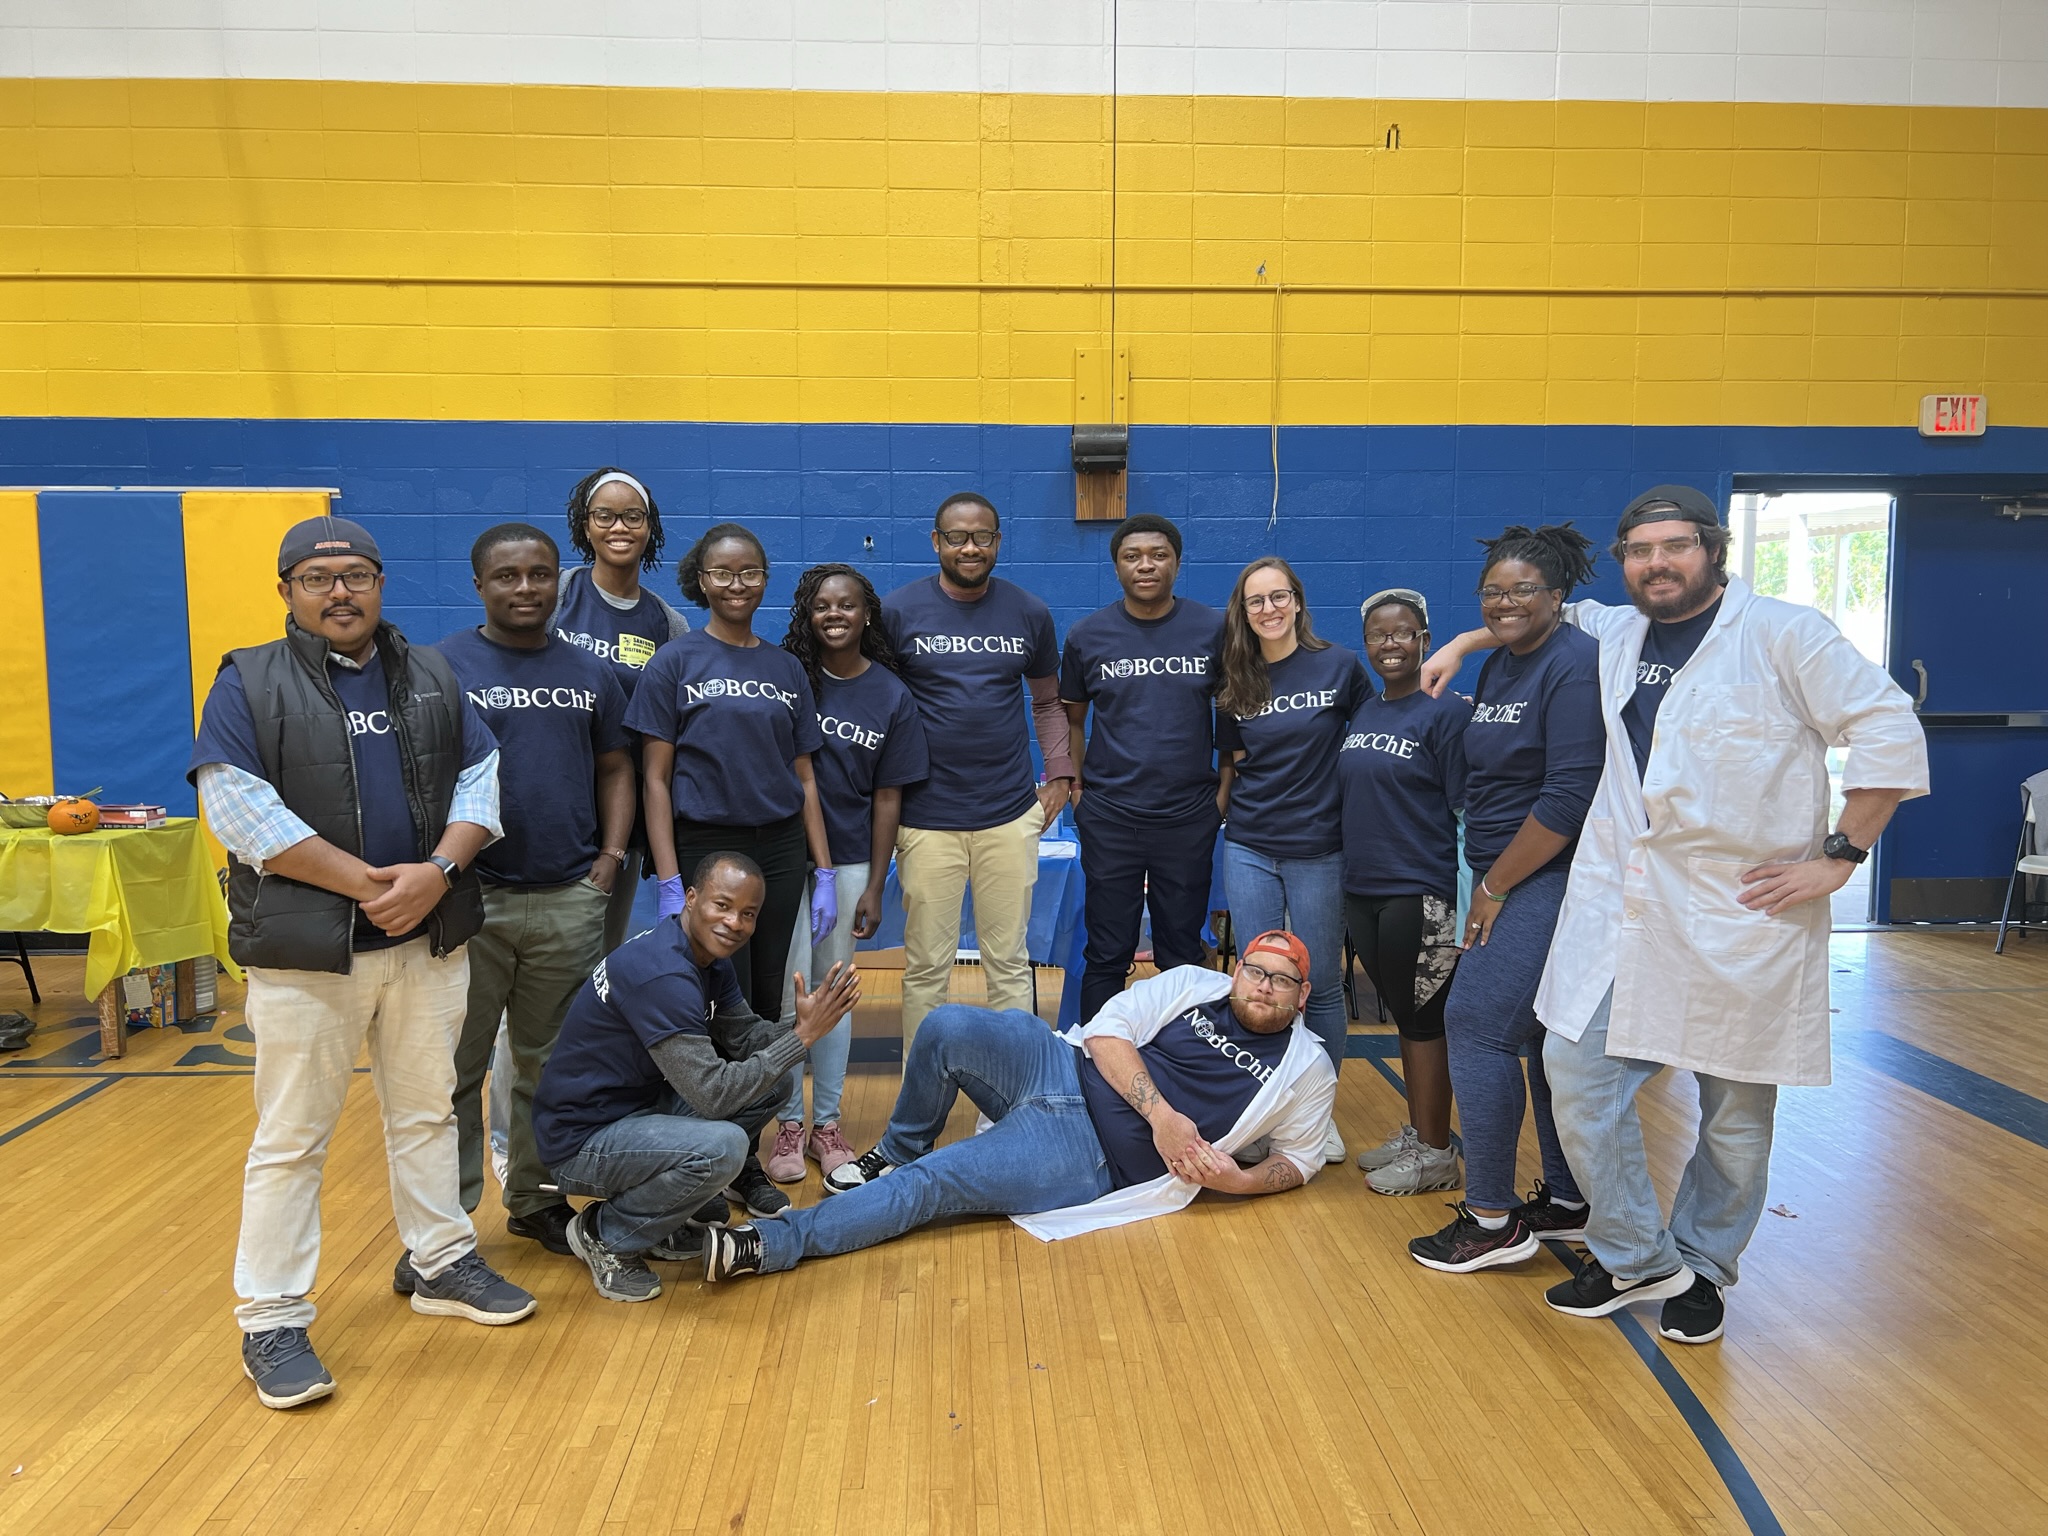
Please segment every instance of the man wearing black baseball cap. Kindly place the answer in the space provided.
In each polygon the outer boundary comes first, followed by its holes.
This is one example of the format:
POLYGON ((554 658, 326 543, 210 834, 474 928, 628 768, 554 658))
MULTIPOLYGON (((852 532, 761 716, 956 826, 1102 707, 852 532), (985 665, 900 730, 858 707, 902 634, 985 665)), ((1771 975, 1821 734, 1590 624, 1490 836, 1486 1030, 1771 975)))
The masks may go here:
POLYGON ((1677 1343, 1706 1344, 1723 1335, 1724 1295, 1764 1208, 1778 1086, 1829 1082, 1828 897, 1846 883, 1902 800, 1929 792, 1925 739, 1904 692, 1815 609, 1760 596, 1725 569, 1728 538, 1711 499, 1690 486, 1656 485, 1625 508, 1614 547, 1631 607, 1573 601, 1564 616, 1598 641, 1607 751, 1535 1002, 1561 1146, 1590 1203, 1585 1234, 1593 1259, 1545 1298, 1565 1315, 1600 1318, 1636 1301, 1663 1300, 1659 1331, 1677 1343), (1667 1223, 1650 1177, 1635 1096, 1667 1066, 1692 1072, 1699 1097, 1699 1132, 1667 1223), (1844 811, 1830 834, 1829 747, 1846 748, 1844 811))
POLYGON ((413 646, 381 619, 382 559, 375 539, 357 523, 328 515, 295 524, 279 547, 279 592, 289 607, 283 638, 225 656, 206 702, 190 766, 209 823, 229 852, 230 953, 247 971, 246 1017, 255 1039, 258 1124, 247 1162, 235 1276, 245 1369, 265 1406, 284 1409, 331 1394, 334 1384, 307 1340, 319 1254, 321 1181, 327 1149, 366 1043, 383 1115, 393 1206, 405 1247, 392 1282, 418 1312, 504 1325, 532 1314, 536 1301, 485 1265, 460 1200, 457 1128, 453 1112, 454 1052, 468 995, 466 944, 483 919, 472 859, 499 835, 497 748, 438 652, 413 646))

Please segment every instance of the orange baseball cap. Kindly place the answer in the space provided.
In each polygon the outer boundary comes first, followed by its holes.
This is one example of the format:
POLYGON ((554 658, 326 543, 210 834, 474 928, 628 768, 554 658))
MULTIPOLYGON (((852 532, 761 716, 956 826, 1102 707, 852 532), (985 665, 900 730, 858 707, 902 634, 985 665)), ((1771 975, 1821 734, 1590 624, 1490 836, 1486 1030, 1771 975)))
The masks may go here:
POLYGON ((1262 951, 1284 954, 1292 959, 1301 977, 1306 981, 1310 972, 1310 956, 1307 947, 1295 934, 1284 930, 1270 930, 1257 936, 1244 946, 1242 957, 1248 958, 1253 952, 1262 951))

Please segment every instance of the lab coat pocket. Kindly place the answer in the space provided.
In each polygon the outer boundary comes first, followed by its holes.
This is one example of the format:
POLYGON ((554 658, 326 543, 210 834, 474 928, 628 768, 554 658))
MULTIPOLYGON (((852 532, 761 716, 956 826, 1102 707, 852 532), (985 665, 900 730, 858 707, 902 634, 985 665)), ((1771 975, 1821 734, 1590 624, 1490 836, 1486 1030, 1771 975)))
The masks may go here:
POLYGON ((1739 902, 1742 875, 1752 864, 1695 856, 1688 858, 1687 929, 1694 951, 1730 980, 1752 970, 1759 979, 1772 973, 1773 963, 1794 949, 1804 937, 1801 924, 1745 907, 1739 902))

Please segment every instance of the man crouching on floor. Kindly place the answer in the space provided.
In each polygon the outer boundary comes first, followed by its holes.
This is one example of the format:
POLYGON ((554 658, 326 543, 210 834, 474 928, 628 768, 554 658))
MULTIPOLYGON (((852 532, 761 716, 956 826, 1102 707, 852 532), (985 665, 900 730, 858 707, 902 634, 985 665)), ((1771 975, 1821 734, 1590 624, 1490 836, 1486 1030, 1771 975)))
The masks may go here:
POLYGON ((829 1200, 764 1224, 708 1228, 703 1245, 707 1280, 790 1269, 801 1260, 869 1247, 941 1218, 969 1214, 1004 1214, 1047 1241, 1178 1211, 1205 1188, 1236 1195, 1272 1194, 1298 1187, 1318 1172, 1337 1079, 1322 1045, 1302 1020, 1310 957, 1298 937, 1276 930, 1251 941, 1233 974, 1178 967, 1119 993, 1087 1024, 1059 1036, 1031 1013, 949 1005, 935 1010, 916 1033, 889 1128, 874 1148, 826 1179, 829 1200), (961 1091, 993 1124, 983 1133, 934 1149, 961 1091))

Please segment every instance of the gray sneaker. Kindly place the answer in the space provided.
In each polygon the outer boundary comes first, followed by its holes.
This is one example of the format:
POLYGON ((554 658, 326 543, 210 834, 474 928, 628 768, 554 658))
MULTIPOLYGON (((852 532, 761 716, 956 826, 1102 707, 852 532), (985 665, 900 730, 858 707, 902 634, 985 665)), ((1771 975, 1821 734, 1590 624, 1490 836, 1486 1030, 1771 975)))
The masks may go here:
POLYGON ((291 1408, 332 1394, 335 1383, 311 1347, 305 1328, 284 1327, 242 1336, 242 1357, 245 1371, 264 1406, 275 1409, 291 1408))
POLYGON ((606 1246, 597 1235, 597 1216, 603 1202, 596 1202, 584 1208, 568 1226, 567 1235, 572 1251, 589 1266, 597 1292, 606 1299, 627 1303, 650 1301, 661 1295, 661 1282, 643 1255, 620 1254, 606 1246))
MULTIPOLYGON (((411 1308, 420 1314, 459 1317, 488 1326, 503 1326, 521 1321, 537 1311, 537 1300, 531 1294, 501 1277, 485 1263, 474 1249, 439 1274, 430 1278, 421 1274, 407 1262, 405 1267, 411 1270, 411 1308)), ((398 1276, 394 1274, 394 1289, 398 1288, 398 1276)))
POLYGON ((1456 1189, 1462 1185, 1461 1160, 1454 1148, 1436 1149, 1418 1141, 1410 1151, 1394 1161, 1367 1173, 1366 1182, 1376 1192, 1387 1195, 1411 1195, 1434 1191, 1456 1189))
POLYGON ((1380 1144, 1363 1150, 1356 1159, 1357 1167, 1369 1171, 1388 1166, 1423 1145, 1414 1127, 1406 1124, 1380 1144))

